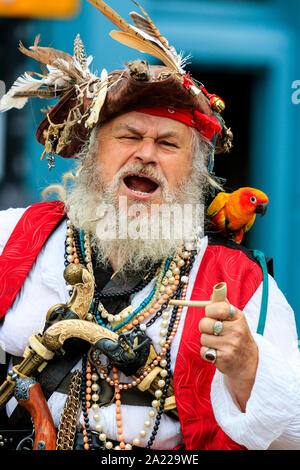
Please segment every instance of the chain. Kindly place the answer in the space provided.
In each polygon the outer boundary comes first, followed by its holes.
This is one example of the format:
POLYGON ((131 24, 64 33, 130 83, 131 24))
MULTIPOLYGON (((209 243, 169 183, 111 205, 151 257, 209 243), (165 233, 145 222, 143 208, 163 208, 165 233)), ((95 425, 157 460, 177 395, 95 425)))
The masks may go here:
POLYGON ((82 373, 77 370, 71 374, 71 378, 68 395, 61 417, 58 429, 56 445, 56 450, 72 450, 73 448, 76 430, 77 420, 80 404, 80 395, 82 379, 82 373))

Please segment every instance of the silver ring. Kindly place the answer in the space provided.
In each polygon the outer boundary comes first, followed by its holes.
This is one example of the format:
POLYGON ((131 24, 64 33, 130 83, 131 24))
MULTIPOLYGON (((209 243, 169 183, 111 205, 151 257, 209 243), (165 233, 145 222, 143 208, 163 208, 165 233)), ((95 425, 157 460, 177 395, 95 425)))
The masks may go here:
POLYGON ((209 348, 205 353, 205 358, 208 362, 215 363, 217 358, 217 350, 212 348, 209 348))
POLYGON ((234 306, 230 304, 230 311, 228 317, 227 316, 226 320, 231 320, 234 315, 235 311, 235 307, 234 306))
POLYGON ((218 320, 216 321, 215 322, 213 326, 213 334, 217 336, 220 335, 223 329, 223 322, 218 320))

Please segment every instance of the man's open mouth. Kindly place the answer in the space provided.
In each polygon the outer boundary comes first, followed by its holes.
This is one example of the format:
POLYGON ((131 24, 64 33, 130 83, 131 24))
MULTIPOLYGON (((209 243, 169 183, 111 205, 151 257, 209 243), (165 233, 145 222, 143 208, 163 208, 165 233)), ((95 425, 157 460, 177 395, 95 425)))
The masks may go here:
POLYGON ((131 191, 140 196, 150 195, 154 193, 159 186, 159 184, 151 178, 143 174, 139 173, 133 173, 126 175, 123 179, 125 186, 131 191))

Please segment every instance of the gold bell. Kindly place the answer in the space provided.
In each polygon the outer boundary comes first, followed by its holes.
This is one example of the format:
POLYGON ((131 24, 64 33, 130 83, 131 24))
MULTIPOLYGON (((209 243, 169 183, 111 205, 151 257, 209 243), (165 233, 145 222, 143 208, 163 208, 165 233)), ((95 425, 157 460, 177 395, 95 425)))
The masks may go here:
POLYGON ((213 110, 219 113, 223 111, 224 111, 225 107, 225 102, 220 98, 216 96, 214 98, 213 96, 211 107, 213 110))

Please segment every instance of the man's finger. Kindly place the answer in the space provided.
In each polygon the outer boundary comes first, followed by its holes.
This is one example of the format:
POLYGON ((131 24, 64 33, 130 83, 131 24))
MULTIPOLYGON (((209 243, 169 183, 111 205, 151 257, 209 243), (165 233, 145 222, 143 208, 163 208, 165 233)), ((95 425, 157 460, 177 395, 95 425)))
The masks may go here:
POLYGON ((226 330, 229 328, 226 325, 226 321, 225 323, 219 320, 216 320, 212 318, 204 317, 200 320, 199 325, 199 329, 201 333, 212 334, 217 336, 226 334, 226 330))
POLYGON ((222 321, 227 321, 236 320, 239 316, 239 310, 228 302, 214 302, 209 304, 209 305, 205 307, 205 313, 208 318, 211 318, 222 321))

